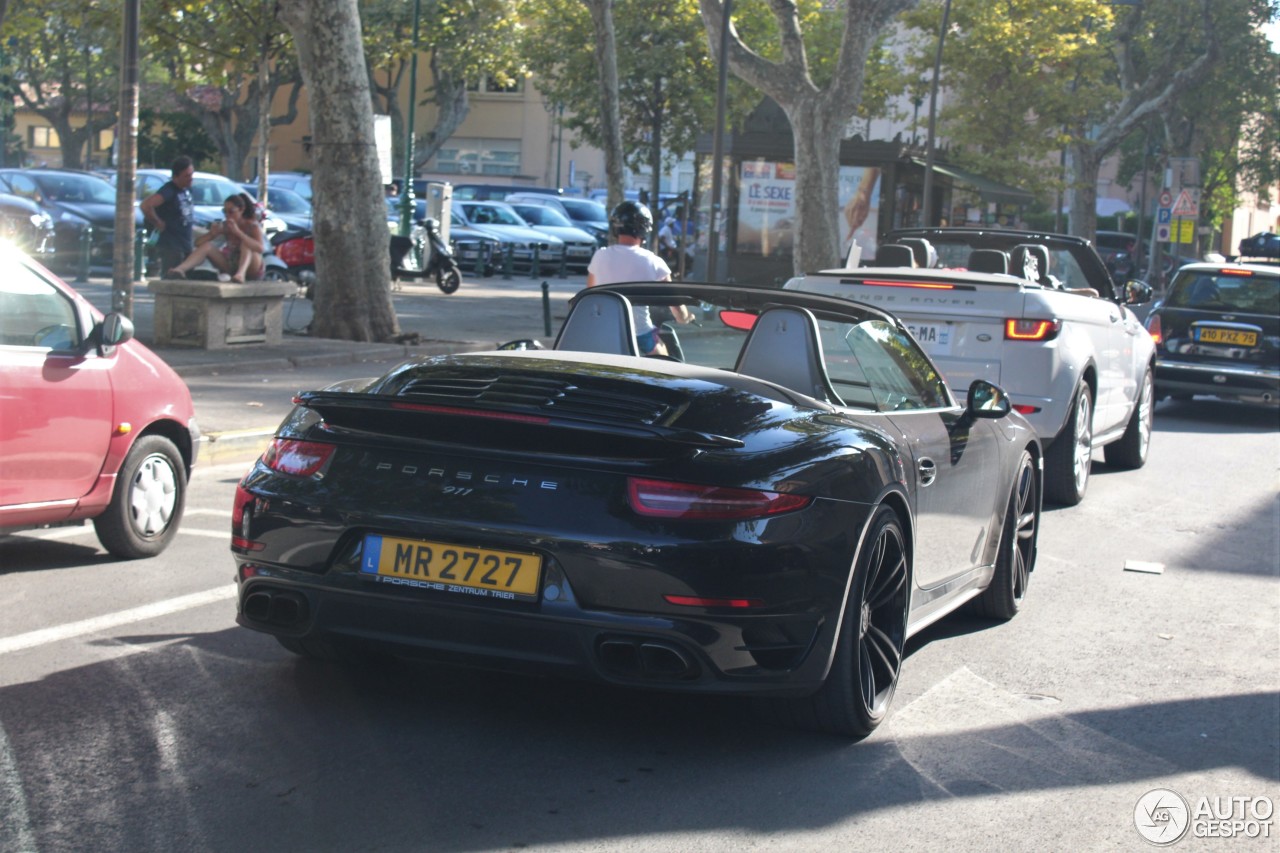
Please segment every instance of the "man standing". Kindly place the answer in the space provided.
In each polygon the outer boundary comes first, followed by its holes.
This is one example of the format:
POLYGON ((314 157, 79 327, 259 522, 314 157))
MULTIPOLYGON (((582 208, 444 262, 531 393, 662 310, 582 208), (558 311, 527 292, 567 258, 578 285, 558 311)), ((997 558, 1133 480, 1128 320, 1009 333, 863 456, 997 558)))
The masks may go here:
POLYGON ((190 192, 195 169, 191 157, 179 156, 172 164, 170 181, 166 182, 158 191, 144 200, 140 206, 145 219, 158 234, 157 247, 162 275, 182 262, 193 250, 193 202, 190 192))
MULTIPOLYGON (((616 238, 616 244, 599 250, 594 254, 588 268, 587 286, 636 281, 671 281, 671 272, 666 262, 642 245, 653 225, 652 216, 644 205, 631 201, 624 201, 615 207, 610 216, 610 226, 616 238)), ((638 348, 641 355, 668 355, 667 349, 660 338, 647 306, 633 308, 638 348)), ((671 311, 676 322, 684 324, 691 321, 692 316, 684 306, 673 306, 671 311)))

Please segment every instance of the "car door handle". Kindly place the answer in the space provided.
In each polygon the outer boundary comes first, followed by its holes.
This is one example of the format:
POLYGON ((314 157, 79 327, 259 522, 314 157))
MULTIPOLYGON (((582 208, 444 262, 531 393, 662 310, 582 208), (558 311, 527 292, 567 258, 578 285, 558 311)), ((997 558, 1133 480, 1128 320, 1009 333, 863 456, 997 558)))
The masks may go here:
POLYGON ((936 464, 931 458, 925 457, 919 460, 917 464, 918 478, 919 482, 922 487, 928 487, 935 481, 938 471, 936 464))

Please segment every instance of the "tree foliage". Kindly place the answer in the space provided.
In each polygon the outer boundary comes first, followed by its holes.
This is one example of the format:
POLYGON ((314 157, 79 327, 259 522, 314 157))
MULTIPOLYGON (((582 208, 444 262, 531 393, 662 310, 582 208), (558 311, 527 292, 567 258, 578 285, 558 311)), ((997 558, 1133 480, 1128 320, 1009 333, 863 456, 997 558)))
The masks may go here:
MULTIPOLYGON (((618 53, 619 105, 625 162, 633 170, 653 166, 657 153, 659 171, 693 150, 698 137, 711 126, 715 115, 716 67, 712 62, 696 0, 621 0, 614 16, 618 42, 628 48, 618 53)), ((603 148, 599 85, 594 48, 594 31, 589 11, 580 0, 534 0, 525 8, 530 22, 525 30, 522 48, 537 86, 550 104, 563 108, 563 125, 574 134, 573 147, 585 144, 603 148)), ((746 86, 737 84, 731 100, 731 116, 744 116, 755 98, 748 99, 746 86)))
MULTIPOLYGON (((1042 191, 1048 182, 1036 176, 1048 151, 1067 149, 1068 173, 1065 181, 1072 234, 1091 237, 1096 229, 1096 184, 1101 162, 1121 147, 1125 140, 1171 109, 1208 74, 1219 51, 1218 34, 1241 23, 1236 0, 1144 0, 1140 3, 1068 0, 1047 4, 1037 0, 952 0, 955 25, 948 34, 944 58, 945 80, 956 106, 944 112, 944 135, 954 141, 962 161, 1002 178, 1013 176, 1042 191)), ((940 4, 935 2, 911 19, 928 40, 937 38, 940 4)))
MULTIPOLYGON (((729 30, 729 67, 735 75, 773 99, 784 112, 792 128, 796 174, 796 220, 793 262, 796 272, 833 266, 839 259, 839 237, 836 216, 840 144, 863 99, 867 78, 867 61, 882 30, 899 13, 915 5, 916 0, 841 0, 824 13, 817 2, 796 3, 789 0, 762 0, 772 17, 771 26, 746 29, 755 20, 745 16, 741 32, 735 19, 729 30)), ((713 55, 719 53, 719 37, 725 17, 724 0, 700 0, 700 9, 713 55)))
MULTIPOLYGON (((435 124, 415 142, 415 171, 423 167, 464 121, 470 110, 469 88, 485 77, 505 87, 525 77, 524 63, 517 50, 521 25, 515 0, 419 0, 419 91, 410 94, 418 105, 433 105, 435 124)), ((413 27, 415 4, 404 0, 363 0, 361 9, 367 70, 377 110, 392 117, 393 139, 403 140, 405 119, 400 106, 401 88, 409 84, 409 70, 414 52, 413 27)), ((403 173, 403 147, 393 145, 395 174, 403 173)))
POLYGON ((116 126, 121 8, 112 0, 91 4, 60 0, 38 4, 35 0, 15 0, 6 14, 6 55, 19 98, 24 106, 41 116, 58 133, 64 167, 83 168, 93 153, 87 146, 100 132, 116 126))
POLYGON ((290 35, 278 18, 276 0, 232 0, 226 3, 211 4, 189 0, 162 0, 144 6, 144 29, 148 35, 151 57, 165 69, 167 81, 163 86, 148 86, 148 94, 168 110, 180 110, 196 117, 220 150, 223 173, 237 180, 246 176, 245 163, 262 126, 262 114, 283 87, 290 93, 285 112, 270 116, 270 126, 289 125, 297 118, 296 104, 302 84, 290 35))

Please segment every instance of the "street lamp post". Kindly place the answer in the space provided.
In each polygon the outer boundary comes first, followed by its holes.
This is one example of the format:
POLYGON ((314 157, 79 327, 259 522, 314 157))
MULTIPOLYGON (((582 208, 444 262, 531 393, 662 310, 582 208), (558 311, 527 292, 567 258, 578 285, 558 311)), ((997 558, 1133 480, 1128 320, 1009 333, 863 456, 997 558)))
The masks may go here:
POLYGON ((711 281, 715 279, 719 258, 719 227, 722 205, 722 183, 727 85, 729 34, 733 0, 723 0, 723 15, 720 34, 716 116, 713 140, 710 218, 708 233, 707 267, 704 275, 706 280, 711 281))
POLYGON ((417 90, 418 55, 421 0, 414 0, 412 36, 412 50, 410 76, 410 93, 406 121, 404 150, 404 184, 402 188, 400 205, 401 209, 399 232, 401 236, 410 236, 415 206, 414 190, 415 124, 416 120, 415 113, 417 90))
POLYGON ((935 58, 930 96, 925 173, 924 176, 922 214, 924 227, 932 226, 932 210, 933 206, 932 193, 935 152, 936 105, 939 84, 940 68, 946 31, 948 27, 951 0, 945 1, 942 20, 935 58))

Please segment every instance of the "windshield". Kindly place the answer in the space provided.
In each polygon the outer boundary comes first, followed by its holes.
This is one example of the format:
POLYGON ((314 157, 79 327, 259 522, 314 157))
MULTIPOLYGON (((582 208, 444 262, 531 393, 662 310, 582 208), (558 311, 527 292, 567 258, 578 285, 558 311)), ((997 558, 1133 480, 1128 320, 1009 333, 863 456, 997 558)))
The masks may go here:
POLYGON ((311 205, 297 193, 279 187, 269 188, 268 195, 268 208, 275 212, 294 214, 310 214, 312 210, 311 205))
POLYGON ((518 214, 529 223, 545 226, 566 227, 574 227, 572 222, 559 212, 551 208, 532 205, 515 206, 518 214))
MULTIPOLYGON (((1069 249, 1047 246, 1049 257, 1049 275, 1056 279, 1060 286, 1070 289, 1090 287, 1088 279, 1069 249)), ((966 242, 940 242, 934 238, 933 244, 937 251, 940 267, 950 269, 968 269, 970 252, 979 247, 966 242)))
POLYGON ((471 223, 479 225, 501 225, 527 227, 527 223, 523 220, 509 207, 493 205, 463 205, 463 210, 471 223))
POLYGON ((598 203, 585 200, 559 199, 568 214, 569 218, 577 222, 586 222, 599 223, 607 225, 608 215, 604 206, 598 203))
POLYGON ((228 198, 244 193, 243 189, 237 184, 227 179, 218 178, 196 177, 193 181, 190 192, 194 204, 206 206, 221 206, 228 198))
POLYGON ((59 202, 116 204, 116 190, 107 180, 83 175, 61 174, 46 174, 32 176, 46 198, 59 202))
POLYGON ((1167 307, 1223 311, 1276 316, 1280 316, 1280 276, 1259 274, 1244 270, 1228 271, 1189 271, 1184 269, 1177 273, 1166 301, 1167 307))

